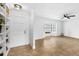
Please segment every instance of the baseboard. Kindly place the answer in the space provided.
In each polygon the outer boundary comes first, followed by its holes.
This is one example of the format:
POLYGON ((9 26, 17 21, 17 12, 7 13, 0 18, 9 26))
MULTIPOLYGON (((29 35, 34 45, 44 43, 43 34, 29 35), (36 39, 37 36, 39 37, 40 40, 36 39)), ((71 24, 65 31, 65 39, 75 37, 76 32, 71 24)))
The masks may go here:
POLYGON ((24 44, 19 44, 10 46, 10 48, 13 48, 25 45, 29 45, 31 43, 22 43, 24 44))
POLYGON ((79 39, 79 36, 69 36, 65 35, 65 37, 76 38, 74 39, 79 39))

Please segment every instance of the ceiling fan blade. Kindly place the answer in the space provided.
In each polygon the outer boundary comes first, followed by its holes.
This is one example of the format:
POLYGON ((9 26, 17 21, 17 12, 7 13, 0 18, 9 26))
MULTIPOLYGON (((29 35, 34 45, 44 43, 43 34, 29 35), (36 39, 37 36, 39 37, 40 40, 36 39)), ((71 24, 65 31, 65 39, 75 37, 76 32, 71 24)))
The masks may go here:
POLYGON ((68 17, 75 17, 75 15, 71 15, 68 17))

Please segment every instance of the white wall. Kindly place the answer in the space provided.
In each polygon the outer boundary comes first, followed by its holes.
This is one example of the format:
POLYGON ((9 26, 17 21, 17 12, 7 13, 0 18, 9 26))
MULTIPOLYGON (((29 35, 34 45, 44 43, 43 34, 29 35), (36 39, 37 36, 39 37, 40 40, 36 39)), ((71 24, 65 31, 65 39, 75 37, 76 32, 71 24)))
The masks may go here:
POLYGON ((73 19, 69 20, 71 21, 64 22, 64 35, 67 36, 77 38, 79 38, 79 18, 75 18, 73 19))
POLYGON ((33 32, 34 37, 33 35, 34 39, 40 39, 46 36, 57 36, 61 35, 62 31, 61 28, 62 30, 61 25, 61 21, 58 21, 54 19, 51 19, 38 16, 35 16, 34 23, 34 34, 33 32), (56 26, 56 31, 54 33, 53 31, 49 34, 45 34, 44 30, 43 26, 44 27, 43 25, 45 24, 55 24, 56 26))
POLYGON ((34 31, 34 12, 31 8, 30 14, 29 25, 29 42, 33 49, 35 49, 35 40, 33 38, 34 33, 33 35, 34 31))

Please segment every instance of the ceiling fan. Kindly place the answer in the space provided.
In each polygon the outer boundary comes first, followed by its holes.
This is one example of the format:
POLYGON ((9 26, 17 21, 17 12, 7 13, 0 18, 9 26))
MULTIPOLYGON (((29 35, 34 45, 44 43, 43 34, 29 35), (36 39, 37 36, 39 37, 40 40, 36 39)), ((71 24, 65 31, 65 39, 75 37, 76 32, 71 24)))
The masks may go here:
POLYGON ((75 17, 77 15, 72 14, 74 15, 64 14, 64 18, 70 19, 71 17, 75 17))
POLYGON ((71 19, 71 17, 75 17, 76 16, 73 12, 69 11, 65 13, 64 13, 62 18, 60 19, 68 18, 66 19, 71 19))

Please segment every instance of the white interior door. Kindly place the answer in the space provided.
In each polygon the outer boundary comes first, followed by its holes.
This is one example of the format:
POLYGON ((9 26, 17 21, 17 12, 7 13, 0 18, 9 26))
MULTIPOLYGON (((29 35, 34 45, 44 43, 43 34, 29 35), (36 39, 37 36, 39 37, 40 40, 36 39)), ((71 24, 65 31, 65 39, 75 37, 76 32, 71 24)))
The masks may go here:
POLYGON ((16 12, 15 10, 14 14, 11 15, 10 20, 10 47, 14 47, 27 44, 29 43, 29 39, 27 38, 29 38, 28 34, 29 30, 28 32, 29 28, 28 30, 29 22, 29 20, 28 22, 29 18, 27 13, 23 11, 22 13, 22 11, 16 12))

